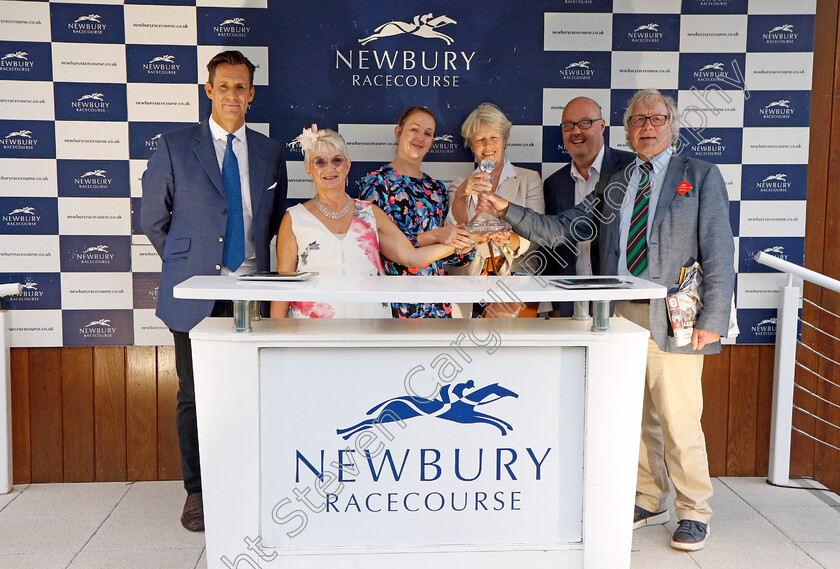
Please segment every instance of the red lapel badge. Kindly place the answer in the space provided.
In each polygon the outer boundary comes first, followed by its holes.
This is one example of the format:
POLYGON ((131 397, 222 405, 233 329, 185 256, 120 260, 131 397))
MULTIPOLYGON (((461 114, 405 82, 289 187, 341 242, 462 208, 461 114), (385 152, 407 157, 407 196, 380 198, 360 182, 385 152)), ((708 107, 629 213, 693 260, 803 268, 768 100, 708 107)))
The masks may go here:
POLYGON ((692 189, 693 187, 691 184, 684 180, 679 185, 677 190, 680 195, 684 195, 692 189))

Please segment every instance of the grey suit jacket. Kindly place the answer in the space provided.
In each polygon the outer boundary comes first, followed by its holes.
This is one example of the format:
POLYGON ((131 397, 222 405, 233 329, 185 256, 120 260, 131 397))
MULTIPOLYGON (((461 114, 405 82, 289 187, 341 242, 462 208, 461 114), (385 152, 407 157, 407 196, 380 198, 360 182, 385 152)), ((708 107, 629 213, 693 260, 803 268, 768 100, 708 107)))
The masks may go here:
MULTIPOLYGON (((214 301, 177 299, 173 298, 173 287, 194 275, 220 275, 227 211, 227 202, 220 170, 207 118, 202 123, 167 133, 160 137, 157 150, 149 161, 142 179, 141 226, 163 260, 156 315, 172 330, 187 332, 212 312, 214 301)), ((270 266, 269 242, 277 233, 284 210, 287 186, 286 168, 282 145, 249 128, 247 128, 250 189, 257 270, 268 270, 270 266)))
MULTIPOLYGON (((725 336, 728 332, 731 303, 735 282, 734 259, 734 243, 729 218, 729 203, 724 181, 718 168, 711 163, 681 156, 673 156, 666 171, 648 238, 648 267, 651 281, 674 290, 677 286, 681 268, 692 258, 700 262, 704 271, 704 304, 695 327, 725 336), (683 194, 678 193, 678 186, 684 181, 691 185, 691 189, 683 194)), ((571 224, 578 216, 593 220, 600 219, 600 262, 601 274, 616 275, 619 258, 619 212, 627 186, 630 170, 618 172, 600 180, 594 193, 578 206, 553 216, 541 215, 515 204, 510 205, 505 219, 512 224, 514 230, 533 240, 541 240, 550 243, 565 239, 576 240, 571 224)), ((650 328, 652 337, 663 352, 715 354, 720 351, 720 342, 710 344, 697 353, 690 346, 676 347, 670 334, 665 299, 653 299, 650 304, 650 328)))

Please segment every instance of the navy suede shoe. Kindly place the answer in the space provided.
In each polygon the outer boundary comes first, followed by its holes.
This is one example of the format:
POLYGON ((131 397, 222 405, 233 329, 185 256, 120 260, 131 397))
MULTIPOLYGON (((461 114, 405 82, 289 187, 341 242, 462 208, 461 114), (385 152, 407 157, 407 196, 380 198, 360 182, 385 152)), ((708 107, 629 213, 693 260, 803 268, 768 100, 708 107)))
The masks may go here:
POLYGON ((659 512, 652 512, 644 509, 639 506, 635 506, 634 515, 634 521, 633 528, 634 530, 646 525, 657 525, 666 523, 670 519, 668 511, 666 510, 659 512))
POLYGON ((710 532, 708 524, 693 520, 684 519, 679 521, 679 525, 673 536, 670 544, 673 548, 688 551, 695 551, 703 548, 710 532))

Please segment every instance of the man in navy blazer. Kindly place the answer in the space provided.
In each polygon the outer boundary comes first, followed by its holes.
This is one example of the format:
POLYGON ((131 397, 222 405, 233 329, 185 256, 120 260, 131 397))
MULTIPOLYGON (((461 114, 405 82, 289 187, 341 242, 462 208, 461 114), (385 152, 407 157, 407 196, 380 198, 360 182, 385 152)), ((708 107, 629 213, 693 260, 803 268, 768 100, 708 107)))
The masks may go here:
POLYGON ((541 215, 493 195, 483 196, 491 213, 504 217, 516 232, 532 240, 541 238, 551 243, 563 238, 578 240, 576 218, 600 218, 600 274, 637 276, 674 289, 678 286, 682 268, 696 259, 703 268, 703 302, 689 346, 677 346, 670 329, 665 300, 616 301, 616 313, 650 330, 634 517, 634 527, 665 523, 670 518, 666 503, 672 483, 676 491, 674 506, 679 523, 670 543, 673 548, 691 551, 705 547, 712 511, 708 502, 712 495, 704 437, 701 424, 703 356, 721 352, 720 338, 728 333, 735 279, 734 262, 734 241, 730 225, 727 189, 719 169, 711 163, 673 154, 679 138, 676 102, 653 89, 642 89, 631 98, 623 118, 629 146, 636 151, 635 167, 600 180, 595 191, 578 206, 554 216, 541 215))
MULTIPOLYGON (((186 530, 199 531, 204 529, 201 481, 191 350, 189 331, 206 316, 228 316, 232 310, 231 301, 174 299, 172 287, 195 275, 243 274, 270 268, 270 241, 277 233, 284 211, 287 186, 286 168, 282 145, 245 126, 245 115, 255 92, 253 84, 254 65, 239 51, 227 51, 214 56, 207 66, 209 77, 204 90, 212 102, 212 115, 200 124, 163 134, 142 178, 141 222, 143 229, 163 261, 156 314, 173 332, 179 386, 177 412, 177 427, 185 488, 188 494, 181 519, 186 530)), ((268 305, 262 310, 267 317, 268 305)))
MULTIPOLYGON (((545 212, 550 216, 572 208, 582 202, 585 197, 594 190, 598 180, 625 168, 636 156, 630 152, 610 148, 604 144, 605 123, 600 106, 592 99, 585 97, 577 97, 568 102, 563 111, 561 126, 564 146, 573 161, 547 178, 544 183, 545 212)), ((596 243, 586 242, 573 247, 565 243, 549 251, 545 251, 546 264, 542 275, 590 275, 599 268, 596 243)), ((553 316, 572 316, 573 303, 553 303, 553 316)))

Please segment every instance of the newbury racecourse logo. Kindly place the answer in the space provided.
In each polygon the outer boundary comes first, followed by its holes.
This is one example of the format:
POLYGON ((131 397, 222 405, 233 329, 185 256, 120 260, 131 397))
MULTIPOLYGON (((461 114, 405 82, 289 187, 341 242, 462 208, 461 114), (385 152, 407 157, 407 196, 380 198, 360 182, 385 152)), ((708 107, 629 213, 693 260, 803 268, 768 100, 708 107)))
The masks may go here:
POLYGON ((401 421, 417 417, 427 417, 446 420, 463 424, 485 423, 498 428, 503 436, 507 435, 513 428, 510 424, 499 418, 477 411, 476 407, 494 402, 505 397, 519 397, 516 393, 495 383, 475 390, 474 381, 470 380, 456 385, 450 390, 450 385, 443 386, 435 398, 431 399, 414 396, 400 396, 385 401, 368 410, 366 416, 373 416, 345 429, 337 429, 336 433, 346 440, 359 432, 370 429, 377 424, 401 421))
POLYGON ((769 317, 760 321, 751 327, 753 334, 757 336, 771 336, 776 334, 777 317, 769 317))
POLYGON ((83 248, 82 252, 73 253, 71 256, 73 260, 77 261, 81 264, 92 265, 99 265, 110 264, 114 259, 115 255, 109 252, 109 246, 104 244, 99 244, 83 248))
POLYGON ((772 28, 766 33, 762 35, 762 39, 768 44, 792 44, 796 41, 798 34, 794 32, 794 26, 791 24, 783 24, 772 28))
POLYGON ((72 33, 78 34, 99 35, 103 34, 107 25, 100 21, 101 16, 97 14, 82 15, 74 21, 68 24, 68 29, 70 29, 72 33))
POLYGON ((587 60, 572 61, 567 65, 559 70, 559 74, 563 79, 576 80, 585 80, 592 79, 596 72, 596 70, 590 68, 591 62, 587 60))
POLYGON ((145 141, 145 145, 147 149, 152 150, 156 150, 158 145, 158 141, 162 133, 158 133, 145 141))
POLYGON ((458 24, 455 20, 445 15, 434 17, 432 13, 421 15, 416 15, 411 23, 399 21, 390 21, 375 28, 374 33, 365 38, 358 40, 361 45, 365 45, 370 42, 386 37, 405 34, 411 34, 426 38, 443 40, 448 46, 454 42, 453 38, 435 30, 438 28, 450 24, 458 24))
POLYGON ((433 154, 451 154, 457 150, 458 146, 452 134, 442 134, 434 138, 434 142, 429 152, 433 154))
POLYGON ((111 325, 111 320, 107 318, 102 318, 90 322, 79 329, 80 335, 84 338, 109 338, 113 337, 117 329, 111 325))
POLYGON ((170 54, 166 54, 152 58, 149 62, 143 65, 143 70, 152 75, 175 75, 180 69, 181 65, 177 63, 174 56, 170 54))
POLYGON ((791 100, 781 99, 770 103, 763 108, 759 110, 759 114, 762 118, 769 119, 791 119, 795 112, 795 109, 790 107, 791 100))
POLYGON ((708 137, 698 141, 691 146, 696 157, 722 157, 726 150, 726 147, 723 143, 721 137, 708 137))
MULTIPOLYGON (((336 49, 335 70, 351 70, 350 83, 355 87, 458 87, 460 82, 459 72, 470 72, 472 62, 476 52, 442 50, 433 48, 440 42, 433 44, 422 40, 416 44, 428 48, 420 50, 384 49, 336 49)), ((458 23, 444 14, 436 17, 431 13, 415 16, 411 23, 400 21, 390 21, 375 28, 374 33, 359 39, 358 43, 363 46, 374 41, 396 35, 408 35, 441 40, 448 46, 454 42, 453 38, 437 31, 440 26, 458 23)))
POLYGON ((74 182, 79 189, 107 189, 113 181, 107 174, 107 170, 103 169, 96 169, 91 171, 87 171, 77 178, 74 178, 74 182))
POLYGON ((247 26, 244 18, 238 17, 227 19, 216 26, 213 27, 213 31, 220 37, 235 38, 246 38, 250 32, 251 28, 247 26))
POLYGON ((792 186, 792 182, 787 180, 788 175, 785 173, 776 173, 765 177, 756 183, 756 188, 761 192, 787 192, 792 186))
POLYGON ((14 209, 2 217, 3 223, 7 226, 21 227, 28 226, 36 226, 42 217, 37 215, 34 207, 30 206, 25 206, 14 209))
POLYGON ((664 34, 659 31, 659 24, 655 23, 647 23, 639 26, 632 31, 628 32, 627 36, 630 41, 634 43, 651 44, 659 43, 664 34))
POLYGON ((71 103, 72 108, 78 112, 95 113, 103 113, 107 112, 110 105, 111 104, 104 99, 104 94, 99 92, 92 92, 79 98, 74 102, 71 103))
POLYGON ((39 283, 27 277, 26 282, 22 283, 22 291, 19 295, 15 295, 15 300, 27 302, 31 302, 40 300, 45 292, 38 289, 39 283))
POLYGON ((713 70, 722 71, 723 69, 723 63, 721 62, 716 62, 714 63, 705 65, 698 71, 702 72, 708 70, 713 70))
POLYGON ((19 130, 8 133, 0 142, 0 144, 4 150, 33 150, 36 146, 39 140, 32 138, 32 131, 28 130, 19 130))
POLYGON ((13 71, 17 72, 21 71, 28 72, 32 69, 34 62, 28 59, 29 52, 24 51, 9 52, 0 58, 0 71, 13 71))

